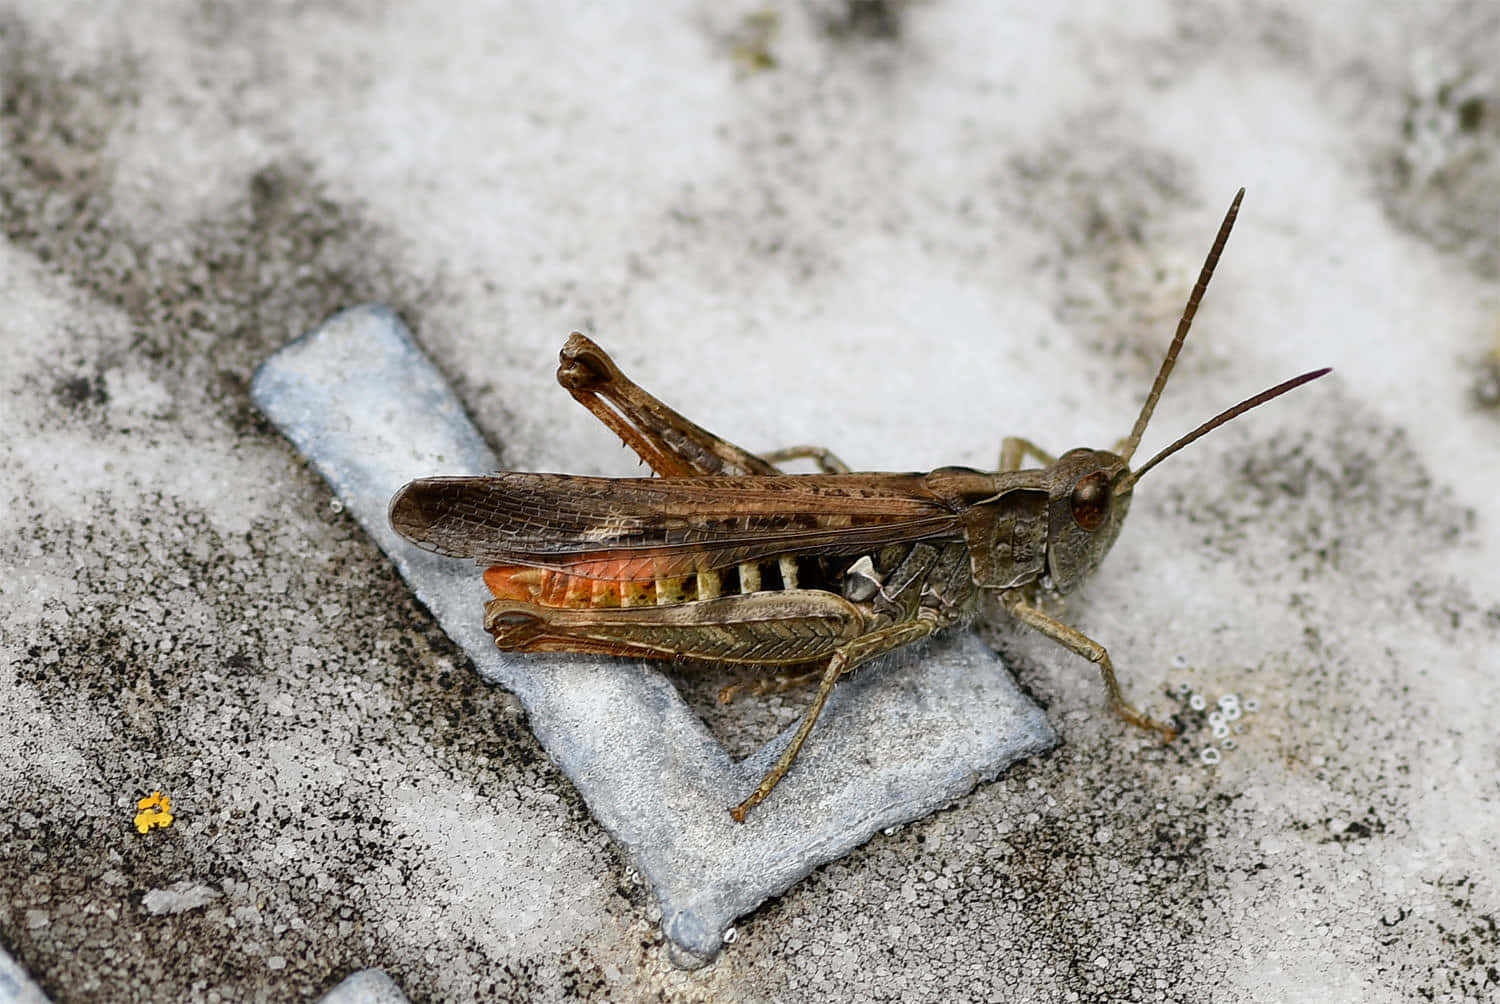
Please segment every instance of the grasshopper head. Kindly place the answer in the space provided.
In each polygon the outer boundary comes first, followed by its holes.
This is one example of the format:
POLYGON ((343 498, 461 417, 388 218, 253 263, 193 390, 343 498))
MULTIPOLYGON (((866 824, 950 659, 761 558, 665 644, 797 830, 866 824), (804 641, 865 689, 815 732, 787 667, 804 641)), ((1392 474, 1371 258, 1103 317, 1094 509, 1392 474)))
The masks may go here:
POLYGON ((1197 308, 1232 228, 1243 194, 1242 188, 1233 200, 1186 305, 1175 335, 1130 434, 1111 452, 1079 448, 1062 455, 1046 472, 1049 496, 1047 568, 1055 589, 1067 591, 1097 567, 1118 536, 1136 482, 1164 459, 1218 427, 1249 410, 1329 372, 1328 367, 1295 377, 1233 406, 1162 450, 1133 472, 1129 465, 1186 337, 1197 308))
POLYGON ((1110 452, 1079 448, 1064 454, 1047 470, 1048 506, 1047 568, 1055 589, 1066 592, 1098 567, 1118 536, 1131 500, 1128 466, 1120 456, 1110 452))

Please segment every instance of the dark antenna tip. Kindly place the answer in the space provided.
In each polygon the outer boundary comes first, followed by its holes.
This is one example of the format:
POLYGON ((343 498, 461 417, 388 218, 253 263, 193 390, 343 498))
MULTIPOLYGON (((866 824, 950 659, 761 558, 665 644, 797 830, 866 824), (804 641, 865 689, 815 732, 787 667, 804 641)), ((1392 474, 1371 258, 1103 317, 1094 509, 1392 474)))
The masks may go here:
POLYGON ((1325 367, 1288 380, 1239 403, 1216 416, 1171 444, 1138 469, 1128 475, 1117 491, 1121 492, 1128 491, 1152 468, 1168 457, 1210 432, 1254 408, 1331 372, 1332 367, 1325 367))
POLYGON ((1242 186, 1236 194, 1222 222, 1213 244, 1183 311, 1175 334, 1156 376, 1147 398, 1131 432, 1122 444, 1120 455, 1128 463, 1137 448, 1185 340, 1199 305, 1214 271, 1235 221, 1245 190, 1242 186))

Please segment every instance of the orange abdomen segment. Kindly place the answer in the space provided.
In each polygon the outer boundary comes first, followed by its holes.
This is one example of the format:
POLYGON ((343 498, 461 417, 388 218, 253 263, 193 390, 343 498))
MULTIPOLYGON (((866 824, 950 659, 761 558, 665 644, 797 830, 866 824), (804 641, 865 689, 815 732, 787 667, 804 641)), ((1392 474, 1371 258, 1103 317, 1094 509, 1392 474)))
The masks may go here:
POLYGON ((521 566, 492 566, 484 572, 484 581, 495 598, 525 602, 541 606, 571 608, 604 607, 618 607, 622 605, 621 596, 622 589, 630 590, 636 600, 643 587, 653 593, 644 604, 654 603, 653 583, 627 583, 575 576, 562 571, 521 566))
MULTIPOLYGON (((490 566, 484 573, 484 581, 496 599, 521 602, 548 608, 596 608, 666 606, 717 598, 728 592, 752 593, 762 589, 762 577, 756 564, 745 564, 731 570, 704 569, 694 574, 650 577, 658 570, 657 563, 632 556, 615 559, 595 559, 587 564, 588 574, 526 566, 490 566)), ((794 558, 779 560, 780 588, 798 588, 794 558)))

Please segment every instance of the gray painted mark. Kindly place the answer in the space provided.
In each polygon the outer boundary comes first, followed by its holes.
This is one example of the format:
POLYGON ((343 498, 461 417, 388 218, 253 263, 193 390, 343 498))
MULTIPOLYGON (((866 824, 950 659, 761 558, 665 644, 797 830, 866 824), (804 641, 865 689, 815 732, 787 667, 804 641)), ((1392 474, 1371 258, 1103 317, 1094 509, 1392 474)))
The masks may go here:
POLYGON ((0 1004, 50 1004, 49 1000, 15 959, 0 944, 0 1004))

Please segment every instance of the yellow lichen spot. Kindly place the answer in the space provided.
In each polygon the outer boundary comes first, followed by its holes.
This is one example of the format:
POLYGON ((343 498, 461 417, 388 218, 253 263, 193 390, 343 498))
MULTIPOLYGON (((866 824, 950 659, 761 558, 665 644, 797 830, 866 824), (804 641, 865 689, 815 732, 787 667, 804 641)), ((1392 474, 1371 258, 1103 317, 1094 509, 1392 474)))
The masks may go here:
POLYGON ((175 818, 171 812, 171 796, 164 795, 159 791, 153 791, 152 795, 139 800, 137 804, 138 812, 134 820, 137 831, 143 835, 156 827, 169 827, 175 818))
POLYGON ((730 44, 733 58, 743 66, 754 72, 772 69, 777 66, 777 60, 770 48, 780 28, 780 16, 775 10, 765 9, 743 16, 738 30, 731 35, 730 44))

